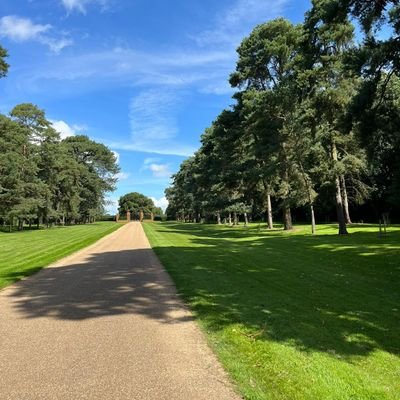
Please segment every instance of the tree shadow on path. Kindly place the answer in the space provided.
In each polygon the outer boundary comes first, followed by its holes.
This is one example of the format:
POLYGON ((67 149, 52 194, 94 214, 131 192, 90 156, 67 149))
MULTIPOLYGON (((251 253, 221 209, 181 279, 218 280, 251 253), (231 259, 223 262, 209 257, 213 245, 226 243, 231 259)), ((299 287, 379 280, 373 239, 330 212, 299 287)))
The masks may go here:
POLYGON ((166 272, 159 266, 158 261, 151 249, 139 249, 95 254, 91 255, 81 263, 43 269, 37 274, 28 279, 19 282, 12 287, 10 292, 6 291, 18 313, 25 318, 48 317, 63 320, 80 320, 125 314, 138 314, 167 323, 176 323, 191 320, 190 314, 175 313, 184 310, 182 303, 176 295, 176 289, 166 272))

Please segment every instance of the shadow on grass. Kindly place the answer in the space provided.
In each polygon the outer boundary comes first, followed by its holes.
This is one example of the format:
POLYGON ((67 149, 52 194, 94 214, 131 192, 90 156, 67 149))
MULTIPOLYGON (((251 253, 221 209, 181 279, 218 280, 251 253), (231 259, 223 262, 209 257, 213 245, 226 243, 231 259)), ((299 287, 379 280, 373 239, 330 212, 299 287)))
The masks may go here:
POLYGON ((400 262, 400 232, 391 232, 385 238, 379 239, 376 232, 356 232, 349 236, 323 235, 317 236, 287 235, 277 231, 243 241, 231 239, 245 239, 257 234, 257 229, 253 227, 247 231, 170 224, 165 232, 189 236, 191 245, 184 247, 159 247, 154 249, 173 277, 184 298, 210 331, 216 331, 240 323, 244 335, 262 340, 271 340, 288 343, 304 351, 323 351, 338 357, 364 356, 378 349, 395 354, 400 354, 400 262))

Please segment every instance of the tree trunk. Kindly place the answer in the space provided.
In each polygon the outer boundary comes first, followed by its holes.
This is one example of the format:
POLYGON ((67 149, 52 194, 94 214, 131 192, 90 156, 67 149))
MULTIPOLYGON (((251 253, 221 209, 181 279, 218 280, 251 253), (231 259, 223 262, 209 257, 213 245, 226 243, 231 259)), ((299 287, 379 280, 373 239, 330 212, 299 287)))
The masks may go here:
POLYGON ((230 212, 228 218, 229 226, 232 226, 232 216, 230 212))
MULTIPOLYGON (((336 206, 337 216, 339 227, 339 235, 344 235, 348 234, 346 226, 346 223, 344 215, 342 197, 341 190, 341 186, 339 177, 338 175, 335 179, 335 187, 336 191, 335 195, 336 199, 336 206)), ((334 162, 338 162, 337 149, 335 143, 333 143, 332 146, 332 157, 334 162)))
POLYGON ((347 192, 345 180, 344 176, 341 176, 342 192, 343 201, 344 211, 345 220, 346 224, 352 224, 351 219, 349 211, 349 206, 347 192))
POLYGON ((221 217, 220 212, 217 212, 217 224, 220 225, 221 225, 221 217))
POLYGON ((18 230, 20 231, 24 230, 23 229, 24 220, 23 219, 19 219, 18 224, 18 230))
POLYGON ((244 223, 246 227, 248 224, 248 217, 246 211, 244 214, 244 220, 245 222, 244 223))
POLYGON ((284 230, 292 230, 293 228, 291 213, 290 207, 286 205, 284 205, 283 208, 283 218, 284 230))
POLYGON ((238 221, 237 212, 234 212, 234 225, 238 225, 238 221))
POLYGON ((273 222, 272 209, 271 198, 270 194, 267 194, 267 215, 268 225, 268 229, 273 229, 273 222))
POLYGON ((339 226, 339 235, 344 235, 348 234, 346 226, 346 224, 343 207, 341 191, 340 182, 339 178, 337 177, 335 181, 336 191, 336 207, 337 215, 339 226))
POLYGON ((313 236, 316 232, 316 228, 315 217, 314 209, 313 205, 310 205, 311 216, 312 232, 313 236))

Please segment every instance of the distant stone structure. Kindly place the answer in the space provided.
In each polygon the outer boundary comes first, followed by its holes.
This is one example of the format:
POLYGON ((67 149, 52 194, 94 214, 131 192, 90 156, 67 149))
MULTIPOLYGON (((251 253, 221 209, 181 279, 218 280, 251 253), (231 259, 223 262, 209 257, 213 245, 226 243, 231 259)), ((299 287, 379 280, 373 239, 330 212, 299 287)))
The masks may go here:
POLYGON ((144 214, 142 210, 140 210, 139 214, 139 218, 140 222, 142 222, 144 218, 144 214))
POLYGON ((119 222, 120 215, 118 214, 120 213, 116 214, 116 218, 115 216, 116 222, 119 222))
POLYGON ((151 221, 154 221, 154 216, 153 212, 151 212, 150 217, 151 217, 151 221))
POLYGON ((131 214, 129 210, 127 212, 127 222, 130 222, 131 220, 131 214))

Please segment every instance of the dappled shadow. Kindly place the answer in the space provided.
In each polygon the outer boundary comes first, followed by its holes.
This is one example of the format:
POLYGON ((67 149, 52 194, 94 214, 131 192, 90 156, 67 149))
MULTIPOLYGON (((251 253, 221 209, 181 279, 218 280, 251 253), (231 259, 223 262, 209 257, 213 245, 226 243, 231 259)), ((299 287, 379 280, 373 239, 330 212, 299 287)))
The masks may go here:
POLYGON ((243 335, 258 340, 272 340, 288 343, 303 351, 322 351, 337 357, 363 356, 379 349, 398 355, 400 351, 400 262, 400 231, 391 232, 381 241, 376 232, 364 233, 358 232, 346 237, 331 235, 316 236, 284 235, 273 232, 256 237, 255 232, 231 231, 224 229, 215 230, 202 227, 169 224, 164 228, 166 232, 183 233, 191 245, 179 247, 155 247, 156 252, 175 280, 185 299, 210 331, 217 331, 231 326, 243 330, 243 335))
MULTIPOLYGON (((303 351, 321 351, 336 357, 364 356, 379 349, 398 355, 400 351, 399 289, 400 285, 400 232, 391 232, 384 238, 378 238, 377 232, 358 232, 346 237, 331 235, 309 236, 260 231, 256 226, 246 230, 225 228, 217 229, 193 225, 166 224, 157 230, 179 235, 171 244, 154 248, 176 282, 181 294, 209 331, 217 331, 231 327, 252 340, 271 340, 289 344, 303 351), (189 243, 181 245, 180 236, 189 243)), ((33 278, 17 283, 9 293, 20 317, 27 318, 47 317, 64 320, 79 320, 125 314, 138 314, 169 324, 191 320, 190 314, 179 312, 182 308, 172 283, 159 267, 152 251, 147 249, 140 249, 93 254, 81 263, 43 270, 33 278)))
POLYGON ((124 314, 138 314, 167 323, 176 323, 191 320, 190 314, 181 312, 184 308, 176 295, 175 287, 166 274, 159 266, 152 250, 146 249, 120 251, 93 254, 78 264, 71 263, 65 266, 44 269, 33 277, 18 283, 12 288, 9 295, 19 315, 28 318, 47 317, 64 320, 79 320, 124 314))

